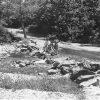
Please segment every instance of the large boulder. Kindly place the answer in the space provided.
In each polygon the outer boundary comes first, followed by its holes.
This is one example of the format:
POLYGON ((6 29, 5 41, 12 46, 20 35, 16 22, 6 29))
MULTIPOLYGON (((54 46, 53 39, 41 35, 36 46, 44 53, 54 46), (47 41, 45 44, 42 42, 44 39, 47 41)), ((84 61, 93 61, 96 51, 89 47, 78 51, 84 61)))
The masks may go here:
POLYGON ((46 62, 48 64, 53 64, 55 61, 51 59, 47 59, 46 62))

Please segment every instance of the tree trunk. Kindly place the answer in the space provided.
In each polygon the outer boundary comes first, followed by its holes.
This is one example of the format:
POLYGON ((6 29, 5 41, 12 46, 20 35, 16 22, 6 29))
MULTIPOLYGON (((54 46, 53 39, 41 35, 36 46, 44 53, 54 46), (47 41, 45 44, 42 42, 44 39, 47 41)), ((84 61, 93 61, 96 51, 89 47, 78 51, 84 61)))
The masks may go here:
POLYGON ((25 27, 23 21, 22 24, 22 28, 24 36, 24 38, 27 38, 25 27))
POLYGON ((22 9, 22 2, 24 1, 20 0, 20 13, 19 11, 20 15, 20 18, 22 30, 23 30, 24 38, 27 38, 25 27, 24 22, 24 17, 22 9))

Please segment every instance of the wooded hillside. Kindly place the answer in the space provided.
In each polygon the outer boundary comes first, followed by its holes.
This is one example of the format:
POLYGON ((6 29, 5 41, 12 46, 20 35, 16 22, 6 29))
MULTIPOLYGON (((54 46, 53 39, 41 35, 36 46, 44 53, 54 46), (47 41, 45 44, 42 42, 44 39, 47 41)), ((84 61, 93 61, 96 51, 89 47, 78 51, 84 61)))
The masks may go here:
POLYGON ((24 36, 26 37, 26 34, 25 29, 27 28, 29 32, 33 34, 35 36, 45 36, 50 34, 52 35, 56 35, 58 39, 65 41, 67 41, 69 40, 73 42, 88 43, 99 43, 100 41, 100 0, 1 0, 0 7, 0 24, 1 24, 6 27, 17 28, 22 28, 24 32, 24 36))

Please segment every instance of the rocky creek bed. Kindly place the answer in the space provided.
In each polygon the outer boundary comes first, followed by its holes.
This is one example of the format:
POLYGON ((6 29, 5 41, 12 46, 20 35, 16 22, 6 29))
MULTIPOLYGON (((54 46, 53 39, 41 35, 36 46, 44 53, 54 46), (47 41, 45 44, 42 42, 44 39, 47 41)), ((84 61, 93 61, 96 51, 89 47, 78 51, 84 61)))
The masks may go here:
POLYGON ((13 45, 12 46, 13 49, 11 50, 9 46, 9 49, 8 49, 3 50, 7 52, 5 52, 1 54, 0 69, 0 87, 4 89, 10 89, 14 92, 18 90, 25 89, 29 89, 41 91, 45 91, 60 92, 69 94, 73 94, 73 98, 74 96, 78 99, 76 100, 97 100, 89 98, 92 94, 89 97, 86 95, 90 93, 88 91, 92 90, 90 87, 96 88, 94 87, 99 87, 99 83, 100 77, 99 79, 100 67, 100 63, 97 61, 93 61, 86 59, 81 59, 83 60, 77 59, 73 58, 75 57, 69 56, 61 57, 61 55, 59 54, 55 56, 47 55, 46 55, 40 50, 38 45, 35 44, 37 43, 31 40, 29 41, 28 39, 28 42, 24 41, 22 41, 13 45))

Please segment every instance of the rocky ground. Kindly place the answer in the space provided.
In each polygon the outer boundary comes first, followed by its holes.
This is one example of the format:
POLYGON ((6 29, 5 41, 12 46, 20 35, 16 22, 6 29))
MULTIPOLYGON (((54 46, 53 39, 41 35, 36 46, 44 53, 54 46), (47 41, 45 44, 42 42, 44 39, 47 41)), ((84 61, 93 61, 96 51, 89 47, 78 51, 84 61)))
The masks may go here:
MULTIPOLYGON (((38 100, 42 99, 43 100, 54 100, 58 99, 63 100, 67 99, 70 100, 99 100, 100 96, 100 87, 99 89, 100 83, 99 84, 100 78, 100 71, 99 52, 100 48, 96 47, 82 46, 78 44, 64 43, 59 43, 59 54, 56 56, 52 57, 49 55, 45 55, 42 51, 44 41, 43 39, 28 37, 28 39, 15 43, 10 44, 0 45, 0 88, 1 86, 0 93, 0 99, 5 99, 9 100, 16 99, 26 100, 30 98, 30 99, 34 99, 38 100), (88 58, 92 58, 92 60, 90 59, 88 58), (65 49, 67 50, 62 50, 65 49)), ((14 30, 15 34, 16 30, 14 30)))

